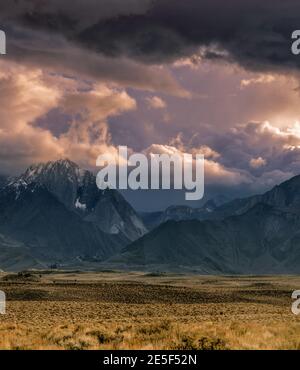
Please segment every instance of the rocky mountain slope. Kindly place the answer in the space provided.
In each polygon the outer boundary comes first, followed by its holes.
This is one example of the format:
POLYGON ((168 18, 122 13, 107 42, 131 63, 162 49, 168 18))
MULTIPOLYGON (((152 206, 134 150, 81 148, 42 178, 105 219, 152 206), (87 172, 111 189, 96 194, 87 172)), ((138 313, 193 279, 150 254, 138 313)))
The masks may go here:
POLYGON ((203 273, 248 274, 279 273, 300 273, 300 220, 299 216, 283 212, 263 204, 259 204, 241 216, 232 216, 222 221, 170 221, 161 225, 150 233, 123 250, 121 254, 110 259, 111 263, 122 265, 154 269, 167 269, 193 267, 203 273))
POLYGON ((165 211, 159 212, 146 213, 142 213, 141 216, 145 224, 149 230, 151 230, 163 223, 171 220, 175 221, 192 220, 197 219, 201 220, 209 217, 210 213, 214 212, 218 206, 214 200, 208 200, 203 206, 198 208, 194 208, 187 206, 174 206, 168 207, 165 211))
POLYGON ((146 267, 152 269, 180 269, 184 267, 192 267, 203 273, 241 273, 245 274, 270 273, 300 273, 300 177, 297 176, 262 195, 234 201, 217 208, 211 213, 213 220, 169 221, 164 223, 139 240, 131 244, 117 256, 111 257, 110 262, 122 266, 146 267))
POLYGON ((5 236, 0 234, 0 262, 1 270, 10 271, 20 271, 25 270, 29 268, 33 268, 40 269, 46 268, 46 266, 32 256, 30 249, 23 244, 5 236))
MULTIPOLYGON (((69 159, 32 166, 20 176, 13 179, 0 190, 0 231, 3 235, 20 243, 26 247, 27 255, 34 261, 37 259, 45 264, 59 263, 64 264, 73 259, 100 261, 118 252, 125 246, 145 233, 146 229, 136 213, 132 208, 118 192, 113 190, 101 191, 97 189, 95 177, 91 172, 82 170, 69 159)), ((14 255, 16 249, 10 249, 14 255)), ((33 262, 33 266, 37 264, 33 262)))
POLYGON ((102 259, 116 253, 120 248, 128 243, 124 236, 113 236, 104 232, 94 224, 82 220, 80 216, 69 210, 51 193, 42 185, 37 184, 18 184, 18 186, 8 187, 3 190, 0 195, 0 232, 22 242, 29 247, 33 255, 47 261, 58 260, 64 261, 64 260, 78 256, 91 256, 102 259))
POLYGON ((160 224, 145 235, 146 228, 138 215, 116 190, 101 191, 96 188, 94 174, 84 171, 71 161, 65 160, 30 167, 23 175, 10 181, 0 192, 0 269, 48 266, 51 262, 79 266, 82 261, 86 267, 90 263, 106 266, 131 269, 191 271, 214 274, 255 274, 300 273, 300 175, 275 187, 264 194, 235 200, 220 206, 212 202, 206 203, 203 207, 196 209, 185 207, 171 207, 166 211, 152 214, 148 224, 160 224))
POLYGON ((213 219, 221 219, 227 217, 231 215, 239 215, 244 213, 251 208, 257 204, 262 203, 270 205, 283 211, 291 212, 296 214, 300 213, 300 175, 298 175, 285 182, 281 184, 276 186, 269 191, 265 193, 260 195, 256 195, 246 198, 233 200, 233 201, 226 203, 216 209, 209 217, 213 219))
POLYGON ((108 190, 102 191, 97 188, 95 175, 91 172, 80 168, 77 164, 67 159, 54 162, 49 162, 45 164, 40 164, 34 165, 28 168, 23 175, 11 182, 11 187, 18 183, 27 184, 38 184, 42 185, 70 210, 80 215, 83 219, 93 223, 109 234, 122 234, 132 241, 144 235, 147 231, 142 221, 135 211, 123 197, 115 190, 108 190))

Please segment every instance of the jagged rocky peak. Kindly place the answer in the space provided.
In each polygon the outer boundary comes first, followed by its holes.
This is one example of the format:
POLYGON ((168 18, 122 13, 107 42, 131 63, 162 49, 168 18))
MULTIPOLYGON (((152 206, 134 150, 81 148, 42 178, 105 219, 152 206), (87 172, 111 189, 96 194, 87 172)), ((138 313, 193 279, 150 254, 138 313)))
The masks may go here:
POLYGON ((40 163, 32 165, 19 177, 15 179, 11 185, 22 184, 28 185, 34 183, 39 184, 44 186, 69 208, 75 208, 83 210, 81 203, 79 198, 80 194, 93 193, 93 195, 97 191, 95 177, 91 172, 80 168, 77 164, 68 159, 61 159, 56 161, 52 161, 44 163, 40 163), (88 191, 81 188, 88 186, 89 187, 88 191))
POLYGON ((34 164, 27 169, 21 177, 25 181, 28 183, 35 182, 39 182, 45 180, 49 176, 56 177, 60 177, 60 180, 63 180, 62 176, 66 176, 64 180, 70 181, 74 181, 80 183, 86 174, 87 170, 82 170, 77 164, 68 159, 61 159, 56 161, 52 161, 45 163, 34 164))
POLYGON ((82 216, 84 220, 94 223, 103 231, 110 234, 123 234, 130 240, 134 240, 143 235, 147 230, 142 221, 131 206, 127 202, 116 190, 99 190, 96 184, 96 176, 90 171, 82 169, 75 163, 68 159, 60 159, 62 160, 36 164, 31 166, 19 177, 14 179, 9 185, 16 193, 15 198, 19 198, 23 190, 30 185, 36 185, 44 187, 70 210, 82 216))

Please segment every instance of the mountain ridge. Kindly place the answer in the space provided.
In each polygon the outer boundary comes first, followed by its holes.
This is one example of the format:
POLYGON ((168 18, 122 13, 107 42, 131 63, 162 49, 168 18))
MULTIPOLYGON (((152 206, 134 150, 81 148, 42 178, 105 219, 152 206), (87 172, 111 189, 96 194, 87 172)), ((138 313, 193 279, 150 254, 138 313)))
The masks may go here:
POLYGON ((253 274, 276 273, 300 273, 300 176, 296 176, 264 193, 218 205, 211 200, 199 208, 192 209, 184 206, 173 206, 162 213, 158 212, 155 217, 160 220, 159 225, 147 233, 141 220, 133 209, 116 190, 99 190, 96 186, 95 176, 89 171, 80 169, 75 163, 68 160, 32 165, 20 176, 8 182, 0 191, 0 234, 6 240, 0 247, 5 258, 0 261, 0 266, 22 266, 16 254, 17 250, 24 259, 24 265, 42 266, 57 262, 62 265, 80 266, 80 262, 93 262, 93 266, 133 269, 191 271, 208 274, 253 274))
POLYGON ((145 234, 147 230, 139 216, 123 197, 120 193, 113 189, 101 190, 97 188, 95 175, 90 171, 81 169, 77 164, 67 159, 60 159, 62 160, 38 164, 30 166, 24 173, 10 182, 7 186, 18 186, 19 183, 29 185, 33 183, 44 185, 48 190, 51 193, 70 210, 77 213, 86 221, 94 223, 104 232, 110 234, 122 234, 131 241, 135 240, 145 234), (109 217, 109 223, 103 222, 104 214, 109 217))
MULTIPOLYGON (((83 170, 72 161, 64 159, 59 161, 36 164, 31 166, 22 174, 6 182, 5 186, 0 189, 0 233, 14 241, 23 245, 26 250, 27 259, 32 260, 34 266, 39 264, 33 261, 39 260, 45 265, 56 264, 64 265, 75 259, 95 261, 101 261, 118 252, 126 245, 143 235, 147 230, 133 209, 117 191, 111 190, 102 191, 97 188, 95 176, 89 171, 83 170)), ((12 255, 15 250, 11 249, 12 255)), ((9 249, 5 249, 7 254, 9 249)), ((7 255, 6 260, 10 259, 7 255)))
POLYGON ((118 266, 129 266, 152 269, 182 269, 183 267, 196 268, 202 273, 224 273, 247 274, 278 273, 300 273, 300 176, 296 176, 263 194, 233 201, 216 208, 205 220, 196 219, 175 221, 171 220, 161 224, 145 236, 129 245, 118 255, 110 258, 109 262, 118 266))

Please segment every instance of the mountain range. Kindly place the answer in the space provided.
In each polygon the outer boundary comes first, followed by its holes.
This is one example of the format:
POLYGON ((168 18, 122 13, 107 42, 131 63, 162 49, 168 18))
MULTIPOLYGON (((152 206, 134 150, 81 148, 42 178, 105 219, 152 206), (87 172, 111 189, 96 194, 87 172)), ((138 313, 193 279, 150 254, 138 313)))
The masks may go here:
POLYGON ((96 185, 96 180, 94 174, 88 171, 80 169, 76 164, 68 160, 62 160, 31 166, 20 176, 9 180, 0 192, 0 233, 7 237, 17 245, 21 243, 25 245, 31 258, 41 264, 62 264, 73 259, 84 260, 101 261, 118 252, 125 246, 143 235, 147 230, 142 221, 134 210, 116 190, 99 190, 96 185))
POLYGON ((139 215, 118 191, 109 189, 104 191, 97 188, 94 174, 66 159, 31 166, 22 174, 12 179, 3 179, 0 189, 0 269, 16 271, 29 268, 43 269, 53 265, 65 267, 90 268, 107 268, 138 269, 152 271, 190 271, 207 274, 253 274, 300 273, 300 176, 295 177, 275 187, 266 193, 224 203, 212 200, 197 208, 182 206, 169 207, 166 211, 139 215))
POLYGON ((233 274, 300 273, 300 176, 296 176, 264 194, 235 200, 212 209, 202 209, 193 211, 194 220, 186 220, 187 210, 178 214, 183 215, 183 220, 172 220, 165 222, 140 239, 128 246, 119 254, 110 258, 111 264, 128 267, 126 268, 169 269, 182 270, 187 267, 201 273, 233 274))
POLYGON ((149 212, 141 213, 141 217, 148 229, 151 230, 155 228, 161 224, 170 220, 176 221, 191 220, 198 219, 200 220, 208 218, 210 213, 214 212, 218 206, 217 200, 211 199, 205 203, 202 207, 194 208, 187 206, 179 205, 181 206, 172 206, 168 207, 165 211, 157 212, 149 212))

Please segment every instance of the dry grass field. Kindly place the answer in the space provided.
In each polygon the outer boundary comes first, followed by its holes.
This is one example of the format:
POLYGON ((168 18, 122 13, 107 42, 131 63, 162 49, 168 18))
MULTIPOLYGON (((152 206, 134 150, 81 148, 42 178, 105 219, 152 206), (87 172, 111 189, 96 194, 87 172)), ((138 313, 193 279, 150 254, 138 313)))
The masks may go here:
POLYGON ((24 275, 0 275, 0 290, 7 292, 7 315, 0 315, 0 349, 198 349, 300 349, 300 318, 291 313, 291 292, 300 289, 300 277, 290 276, 280 277, 227 277, 172 275, 162 275, 137 273, 104 272, 98 273, 58 272, 29 273, 24 275))

